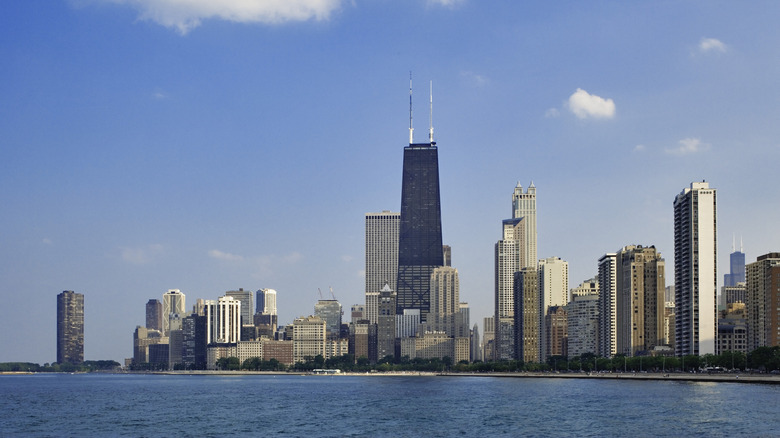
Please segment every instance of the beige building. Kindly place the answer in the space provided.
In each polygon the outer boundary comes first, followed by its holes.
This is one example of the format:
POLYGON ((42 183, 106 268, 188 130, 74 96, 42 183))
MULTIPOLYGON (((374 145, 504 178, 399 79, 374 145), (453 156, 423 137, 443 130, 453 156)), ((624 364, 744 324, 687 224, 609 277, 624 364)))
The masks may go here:
POLYGON ((598 348, 598 293, 589 295, 581 294, 574 294, 572 300, 567 306, 568 354, 569 358, 580 356, 587 353, 597 354, 598 348))
POLYGON ((314 316, 296 318, 293 323, 293 359, 295 363, 300 362, 305 362, 307 357, 313 358, 319 355, 326 358, 326 349, 327 329, 326 322, 321 318, 314 316))
POLYGON ((773 252, 758 257, 756 261, 746 265, 746 301, 749 332, 748 348, 750 352, 758 347, 778 345, 779 329, 778 322, 780 318, 779 293, 778 284, 780 284, 775 267, 780 266, 780 252, 773 252))
POLYGON ((629 356, 633 356, 640 352, 651 352, 656 346, 667 345, 664 335, 665 262, 654 246, 646 247, 630 245, 617 252, 617 288, 616 303, 617 313, 616 317, 617 329, 616 334, 617 352, 629 356))
POLYGON ((431 287, 430 312, 426 320, 424 331, 439 332, 444 332, 451 336, 455 336, 457 330, 456 325, 456 319, 460 321, 462 319, 457 317, 460 311, 459 294, 459 281, 457 269, 447 266, 443 266, 435 269, 431 275, 431 287))
POLYGON ((470 338, 454 338, 449 336, 443 332, 425 332, 417 337, 401 338, 401 357, 407 356, 411 359, 418 358, 430 359, 437 358, 442 359, 446 357, 451 358, 453 364, 463 361, 468 361, 470 352, 470 338))

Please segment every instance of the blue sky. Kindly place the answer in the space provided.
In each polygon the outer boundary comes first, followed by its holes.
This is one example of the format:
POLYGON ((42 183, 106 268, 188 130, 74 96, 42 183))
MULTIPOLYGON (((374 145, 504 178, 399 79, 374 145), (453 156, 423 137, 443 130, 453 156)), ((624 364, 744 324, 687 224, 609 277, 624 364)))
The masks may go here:
POLYGON ((189 308, 196 298, 214 299, 230 289, 277 289, 281 323, 312 313, 318 292, 331 286, 344 307, 363 301, 364 213, 400 209, 402 149, 408 141, 408 76, 415 75, 415 141, 427 140, 429 81, 433 80, 435 136, 439 146, 444 241, 453 247, 453 264, 460 272, 461 299, 470 303, 472 324, 493 313, 493 246, 501 235, 501 220, 511 216, 511 194, 516 183, 537 185, 539 257, 558 256, 570 262, 570 287, 596 274, 597 258, 628 244, 655 245, 667 260, 667 284, 673 280, 672 200, 691 181, 707 180, 718 190, 719 278, 727 269, 733 234, 743 239, 748 261, 780 247, 777 165, 780 160, 780 39, 778 2, 659 1, 655 2, 581 1, 355 0, 224 1, 190 0, 32 0, 3 3, 0 17, 0 293, 6 309, 0 321, 0 361, 52 362, 56 356, 56 294, 67 289, 86 294, 86 359, 121 359, 132 356, 132 331, 144 321, 144 304, 171 289, 182 289, 189 308))

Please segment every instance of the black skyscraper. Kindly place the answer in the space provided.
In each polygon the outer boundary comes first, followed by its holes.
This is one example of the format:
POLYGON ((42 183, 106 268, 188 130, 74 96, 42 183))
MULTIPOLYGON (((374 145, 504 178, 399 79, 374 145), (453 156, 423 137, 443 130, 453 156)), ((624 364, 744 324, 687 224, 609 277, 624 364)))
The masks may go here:
POLYGON ((430 308, 430 277, 433 270, 444 264, 442 242, 441 212, 439 186, 438 157, 436 142, 414 143, 404 148, 401 212, 400 219, 398 254, 397 313, 402 314, 404 309, 420 309, 423 320, 430 308))

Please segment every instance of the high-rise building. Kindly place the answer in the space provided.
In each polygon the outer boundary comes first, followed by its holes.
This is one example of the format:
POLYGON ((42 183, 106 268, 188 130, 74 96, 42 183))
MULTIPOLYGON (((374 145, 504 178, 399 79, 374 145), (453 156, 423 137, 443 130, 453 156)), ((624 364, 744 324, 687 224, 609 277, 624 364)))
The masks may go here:
POLYGON ((436 144, 433 140, 432 127, 428 143, 413 143, 412 129, 410 125, 410 144, 404 148, 401 204, 398 252, 397 303, 396 314, 403 314, 403 309, 419 309, 424 320, 430 309, 430 285, 431 275, 434 269, 444 265, 443 255, 441 213, 439 184, 438 151, 436 144))
POLYGON ((587 353, 598 354, 598 293, 593 294, 577 294, 573 295, 572 300, 567 306, 567 319, 568 339, 567 346, 569 358, 580 356, 587 353))
POLYGON ((253 325, 253 311, 254 307, 253 292, 250 290, 244 290, 242 287, 237 290, 233 290, 225 292, 225 296, 230 296, 241 302, 241 325, 253 325))
POLYGON ((293 323, 293 354, 295 362, 305 362, 308 357, 313 358, 320 355, 325 359, 326 353, 326 339, 327 325, 326 321, 316 316, 310 316, 296 318, 293 323))
POLYGON ((631 357, 639 353, 648 353, 658 346, 667 344, 664 333, 665 262, 654 246, 646 247, 630 245, 623 248, 617 253, 617 319, 617 352, 631 357))
POLYGON ((366 311, 364 304, 353 304, 350 309, 350 323, 354 324, 361 320, 367 319, 366 311))
POLYGON ((340 332, 343 314, 342 307, 338 301, 334 299, 335 300, 320 300, 315 304, 314 315, 326 321, 327 337, 330 340, 338 339, 340 336, 340 332))
POLYGON ((169 319, 171 314, 185 315, 185 294, 181 293, 181 291, 177 289, 172 289, 163 295, 163 311, 162 315, 163 323, 163 329, 162 331, 164 336, 168 336, 169 328, 169 319))
POLYGON ((479 332, 478 324, 475 323, 471 331, 470 359, 471 362, 478 361, 483 361, 482 351, 479 332))
POLYGON ((756 261, 746 266, 746 299, 748 331, 748 349, 751 351, 759 347, 777 345, 779 327, 777 323, 780 306, 777 305, 780 300, 779 280, 773 272, 780 270, 780 252, 774 252, 759 256, 756 261))
POLYGON ((398 273, 398 256, 400 213, 387 211, 377 213, 365 213, 365 266, 366 272, 365 293, 372 293, 379 292, 386 283, 391 289, 395 290, 398 273))
POLYGON ((732 252, 730 255, 730 272, 724 275, 724 287, 728 287, 735 286, 740 283, 744 283, 746 280, 746 261, 742 246, 742 242, 740 242, 740 250, 737 252, 735 245, 735 240, 732 245, 732 252))
POLYGON ((543 322, 540 318, 540 304, 538 284, 538 274, 536 269, 532 267, 525 267, 514 274, 514 300, 515 304, 514 323, 516 330, 513 339, 516 358, 527 363, 537 363, 541 361, 540 340, 543 322))
POLYGON ((495 354, 495 316, 483 317, 483 329, 482 352, 482 356, 484 361, 494 360, 495 354))
POLYGON ((241 301, 229 296, 218 297, 218 300, 207 300, 205 304, 206 328, 206 335, 207 343, 212 343, 223 344, 227 343, 234 344, 240 341, 241 327, 241 301))
MULTIPOLYGON (((544 323, 550 307, 555 306, 565 306, 568 302, 569 285, 568 280, 568 263, 558 257, 549 257, 538 261, 538 283, 540 304, 539 327, 541 328, 545 327, 544 323)), ((547 358, 547 353, 550 349, 547 330, 541 330, 540 343, 540 359, 544 362, 547 358)))
MULTIPOLYGON (((379 294, 378 301, 377 332, 377 360, 381 360, 387 356, 395 357, 396 323, 397 296, 396 292, 391 289, 386 283, 379 294)), ((413 309, 404 309, 408 311, 413 309)))
POLYGON ((430 311, 427 319, 426 330, 444 332, 449 336, 456 336, 456 319, 461 320, 458 316, 460 311, 459 304, 459 281, 457 269, 451 267, 443 266, 434 269, 431 279, 431 288, 430 311))
POLYGON ((375 292, 366 292, 365 297, 366 302, 365 317, 369 320, 371 324, 375 324, 378 322, 379 306, 379 300, 380 292, 379 291, 375 292))
POLYGON ((545 339, 547 339, 547 350, 545 353, 545 358, 556 356, 568 356, 568 333, 567 318, 568 320, 567 306, 550 306, 544 320, 544 325, 545 339))
POLYGON ((81 364, 84 360, 84 295, 70 291, 64 291, 57 295, 57 362, 62 363, 81 364))
POLYGON ((159 300, 155 299, 150 299, 146 305, 146 328, 155 330, 162 331, 163 327, 163 313, 162 304, 159 300))
POLYGON ((495 291, 494 295, 496 330, 495 335, 495 355, 494 360, 511 360, 516 358, 515 344, 517 331, 516 326, 515 277, 515 273, 521 270, 526 264, 524 256, 525 223, 523 217, 503 220, 503 238, 495 244, 495 291))
POLYGON ((598 354, 605 357, 612 358, 617 352, 617 253, 607 253, 598 260, 598 271, 599 293, 598 303, 599 313, 599 333, 598 354))
POLYGON ((277 315, 277 291, 273 289, 269 289, 261 289, 256 292, 256 313, 271 315, 277 315))
POLYGON ((717 225, 716 190, 704 182, 694 182, 674 198, 674 210, 675 316, 675 355, 703 355, 716 353, 717 323, 717 225))
POLYGON ((521 267, 535 266, 537 259, 537 235, 536 188, 533 181, 524 193, 519 181, 513 192, 513 211, 512 218, 518 219, 522 219, 524 223, 523 231, 524 235, 521 258, 523 262, 521 267))

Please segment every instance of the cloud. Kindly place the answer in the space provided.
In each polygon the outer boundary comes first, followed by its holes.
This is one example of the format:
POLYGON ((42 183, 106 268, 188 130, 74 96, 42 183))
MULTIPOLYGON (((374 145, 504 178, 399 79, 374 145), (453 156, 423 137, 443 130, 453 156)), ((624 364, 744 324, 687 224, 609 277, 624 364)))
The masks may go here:
POLYGON ((633 150, 635 151, 633 152, 644 152, 646 149, 645 145, 641 144, 639 144, 635 146, 633 150))
POLYGON ((427 0, 428 5, 437 5, 447 7, 455 7, 460 5, 461 4, 465 3, 465 0, 427 0))
POLYGON ((168 95, 161 91, 156 91, 152 93, 151 97, 156 100, 160 100, 167 99, 168 97, 168 95))
POLYGON ((698 48, 701 53, 724 53, 727 51, 727 47, 724 43, 717 39, 713 38, 701 38, 698 48))
POLYGON ((242 256, 229 253, 221 251, 216 249, 208 250, 208 255, 213 258, 218 260, 227 261, 242 261, 243 257, 242 256))
POLYGON ((460 74, 463 78, 470 82, 474 85, 478 87, 483 87, 489 83, 489 79, 482 75, 469 71, 462 71, 460 74))
POLYGON ((545 117, 548 118, 556 118, 560 116, 560 111, 556 108, 551 108, 545 111, 545 117))
POLYGON ((48 245, 52 245, 53 243, 53 241, 51 239, 47 238, 43 238, 42 241, 42 243, 48 245))
POLYGON ((610 119, 614 117, 615 113, 615 105, 613 99, 605 99, 596 95, 592 95, 579 88, 569 97, 568 104, 568 108, 580 119, 592 118, 603 119, 610 119))
POLYGON ((153 21, 161 25, 175 29, 183 35, 200 25, 203 20, 214 18, 232 22, 247 23, 279 24, 289 22, 315 20, 327 20, 334 11, 340 7, 343 0, 93 0, 93 2, 122 4, 131 6, 138 11, 140 19, 153 21))
POLYGON ((140 247, 121 247, 119 248, 122 260, 128 263, 137 265, 146 264, 150 262, 158 255, 163 252, 164 248, 162 244, 151 244, 151 245, 140 247))
POLYGON ((666 151, 668 154, 677 155, 687 155, 702 152, 707 150, 710 148, 710 144, 702 143, 700 139, 696 138, 686 138, 679 141, 678 144, 679 146, 675 148, 667 148, 666 151))

